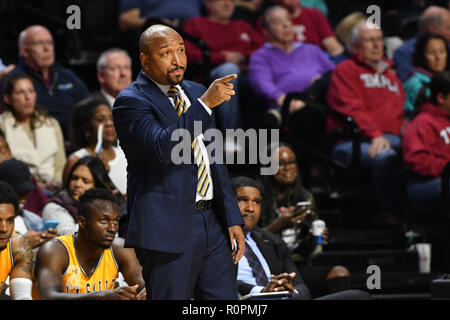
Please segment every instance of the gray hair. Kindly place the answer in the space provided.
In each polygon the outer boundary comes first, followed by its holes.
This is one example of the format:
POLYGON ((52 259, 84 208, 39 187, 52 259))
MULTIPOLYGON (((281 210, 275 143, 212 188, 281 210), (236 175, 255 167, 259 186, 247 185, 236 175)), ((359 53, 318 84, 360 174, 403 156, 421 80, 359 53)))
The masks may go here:
POLYGON ((131 65, 132 60, 127 51, 119 48, 111 48, 101 53, 97 61, 96 68, 97 66, 97 72, 103 72, 105 69, 107 65, 107 59, 109 55, 116 53, 120 53, 124 54, 129 60, 131 65))
POLYGON ((359 22, 352 28, 352 29, 349 35, 347 46, 347 48, 348 52, 353 53, 353 46, 359 42, 361 30, 364 28, 375 28, 382 29, 377 25, 373 23, 365 20, 364 20, 359 22))

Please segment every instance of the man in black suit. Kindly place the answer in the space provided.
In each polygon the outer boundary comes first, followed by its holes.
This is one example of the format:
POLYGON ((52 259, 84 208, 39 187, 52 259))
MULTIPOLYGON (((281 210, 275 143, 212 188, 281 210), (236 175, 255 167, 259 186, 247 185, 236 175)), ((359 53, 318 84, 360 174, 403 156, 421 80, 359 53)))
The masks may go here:
MULTIPOLYGON (((258 183, 252 179, 247 177, 236 177, 231 180, 232 188, 235 192, 238 204, 245 223, 244 230, 246 241, 246 247, 244 255, 238 264, 237 284, 238 292, 242 295, 271 292, 289 291, 293 295, 293 299, 300 300, 311 300, 311 295, 308 288, 303 281, 292 259, 288 248, 282 239, 270 232, 256 226, 260 217, 262 201, 262 193, 263 187, 258 183)), ((370 294, 359 290, 346 290, 341 292, 330 294, 316 299, 319 300, 363 300, 370 299, 370 294)))
POLYGON ((236 299, 233 262, 237 263, 243 254, 245 243, 242 227, 243 222, 230 185, 229 176, 225 165, 212 162, 203 141, 205 131, 216 126, 211 110, 234 95, 233 86, 227 82, 237 78, 235 74, 214 81, 207 90, 203 85, 183 79, 187 61, 183 39, 174 29, 161 25, 153 25, 144 32, 140 39, 140 55, 142 71, 132 84, 120 92, 113 106, 113 117, 118 137, 128 162, 127 204, 129 221, 125 245, 134 248, 142 266, 148 297, 155 299, 236 299), (176 164, 172 157, 172 152, 179 143, 186 144, 190 163, 176 164), (182 142, 172 139, 176 132, 184 134, 182 142), (194 130, 194 122, 201 122, 201 130, 194 130), (233 241, 237 242, 237 251, 232 254, 233 241))

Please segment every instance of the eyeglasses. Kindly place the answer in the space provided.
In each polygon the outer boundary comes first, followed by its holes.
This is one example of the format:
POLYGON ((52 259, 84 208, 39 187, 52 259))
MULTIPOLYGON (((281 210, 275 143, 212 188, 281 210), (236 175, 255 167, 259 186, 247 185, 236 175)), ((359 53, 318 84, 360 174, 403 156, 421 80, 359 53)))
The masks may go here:
POLYGON ((383 38, 381 37, 376 37, 372 38, 362 39, 362 42, 367 43, 373 42, 371 43, 379 42, 383 42, 383 38))
POLYGON ((290 165, 296 165, 296 159, 291 159, 293 160, 285 161, 279 161, 279 167, 286 167, 290 165))
POLYGON ((35 47, 42 47, 47 46, 52 47, 54 46, 54 42, 51 40, 47 40, 49 41, 40 41, 28 42, 27 45, 35 47))

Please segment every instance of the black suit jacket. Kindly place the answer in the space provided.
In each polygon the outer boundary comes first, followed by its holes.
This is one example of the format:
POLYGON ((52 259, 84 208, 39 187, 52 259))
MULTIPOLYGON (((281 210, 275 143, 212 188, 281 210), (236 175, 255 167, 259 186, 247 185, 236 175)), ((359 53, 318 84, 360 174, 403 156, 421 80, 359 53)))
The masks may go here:
MULTIPOLYGON (((312 299, 308 288, 304 283, 295 264, 292 259, 289 250, 284 241, 274 234, 261 228, 256 227, 251 231, 251 235, 264 257, 269 267, 272 274, 277 275, 286 272, 286 273, 295 272, 296 276, 293 280, 293 284, 299 293, 296 299, 312 299)), ((237 281, 238 292, 242 295, 250 294, 249 293, 255 285, 246 283, 241 281, 237 281)))

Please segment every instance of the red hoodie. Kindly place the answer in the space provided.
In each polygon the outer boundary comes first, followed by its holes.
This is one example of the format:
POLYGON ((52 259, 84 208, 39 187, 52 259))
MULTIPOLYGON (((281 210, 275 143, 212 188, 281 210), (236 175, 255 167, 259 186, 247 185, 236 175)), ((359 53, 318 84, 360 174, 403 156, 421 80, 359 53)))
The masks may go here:
MULTIPOLYGON (((390 69, 392 62, 386 59, 382 60, 384 65, 381 73, 376 72, 374 68, 365 63, 359 56, 355 55, 351 59, 341 62, 336 68, 332 75, 326 99, 329 106, 339 111, 352 117, 358 124, 364 138, 371 140, 385 133, 391 133, 399 135, 401 126, 404 124, 404 110, 405 94, 401 82, 394 73, 390 69)), ((328 118, 328 127, 329 130, 342 125, 332 118, 328 118)))
MULTIPOLYGON (((184 25, 184 31, 203 40, 209 47, 211 55, 211 62, 214 67, 226 61, 224 51, 234 51, 242 54, 247 58, 257 49, 263 44, 264 40, 260 37, 249 23, 239 20, 233 20, 224 25, 213 21, 206 17, 192 17, 184 25)), ((193 63, 201 61, 202 57, 202 52, 198 47, 189 41, 185 41, 186 51, 189 63, 193 63)))
POLYGON ((436 177, 440 176, 444 167, 450 160, 450 113, 433 105, 429 102, 422 106, 422 110, 411 122, 406 129, 403 138, 403 155, 406 167, 416 174, 423 177, 436 177))

